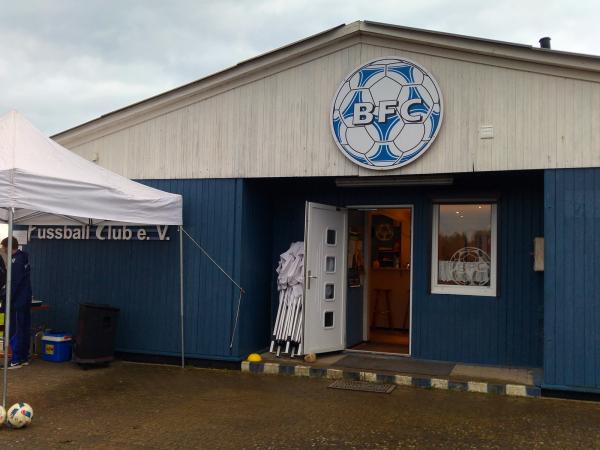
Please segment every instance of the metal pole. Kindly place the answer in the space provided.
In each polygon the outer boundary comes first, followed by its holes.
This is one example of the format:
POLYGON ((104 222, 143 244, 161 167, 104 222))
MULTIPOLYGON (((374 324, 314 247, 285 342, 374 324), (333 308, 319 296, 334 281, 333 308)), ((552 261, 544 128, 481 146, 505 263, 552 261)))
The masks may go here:
POLYGON ((179 226, 179 233, 180 255, 180 319, 181 341, 181 367, 184 368, 185 366, 184 337, 184 283, 183 272, 184 268, 183 253, 183 230, 182 226, 179 226))
POLYGON ((13 217, 14 213, 13 208, 8 208, 8 238, 7 261, 6 297, 5 312, 5 326, 3 339, 4 347, 4 362, 3 385, 3 396, 2 405, 4 409, 6 409, 7 397, 8 350, 10 337, 10 318, 12 290, 11 282, 12 270, 12 249, 13 227, 13 217))

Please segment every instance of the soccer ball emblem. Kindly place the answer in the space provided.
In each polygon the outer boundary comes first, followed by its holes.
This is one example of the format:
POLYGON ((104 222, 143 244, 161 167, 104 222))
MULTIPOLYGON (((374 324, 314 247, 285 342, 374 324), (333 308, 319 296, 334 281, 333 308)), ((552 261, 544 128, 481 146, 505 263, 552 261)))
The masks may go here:
POLYGON ((481 249, 474 247, 464 247, 457 251, 451 256, 450 260, 452 264, 451 274, 451 278, 456 284, 463 285, 467 285, 484 286, 489 285, 490 279, 491 259, 489 255, 481 249))
POLYGON ((332 134, 337 145, 344 155, 357 164, 366 168, 384 170, 397 168, 406 165, 422 155, 427 150, 438 134, 443 116, 441 92, 435 79, 423 67, 406 59, 385 58, 372 61, 360 67, 347 76, 338 89, 334 98, 331 116, 332 134))
POLYGON ((26 403, 16 403, 10 407, 7 414, 8 422, 13 428, 21 428, 30 424, 33 417, 33 411, 30 405, 26 403))

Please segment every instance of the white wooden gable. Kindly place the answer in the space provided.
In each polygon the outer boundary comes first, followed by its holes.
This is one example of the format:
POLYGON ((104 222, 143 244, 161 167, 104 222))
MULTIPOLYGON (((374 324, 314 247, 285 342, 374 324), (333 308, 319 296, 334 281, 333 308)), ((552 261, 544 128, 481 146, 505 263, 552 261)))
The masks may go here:
POLYGON ((552 51, 524 46, 364 22, 356 22, 318 35, 240 64, 232 68, 103 117, 55 136, 58 142, 82 156, 95 159, 106 168, 134 179, 211 178, 406 175, 600 166, 600 58, 552 51), (384 55, 406 57, 426 67, 437 79, 444 97, 444 122, 437 138, 427 153, 413 163, 393 171, 378 172, 356 166, 342 155, 332 140, 329 121, 332 98, 341 80, 351 71, 365 62, 384 55), (481 139, 482 127, 493 127, 493 139, 481 139))

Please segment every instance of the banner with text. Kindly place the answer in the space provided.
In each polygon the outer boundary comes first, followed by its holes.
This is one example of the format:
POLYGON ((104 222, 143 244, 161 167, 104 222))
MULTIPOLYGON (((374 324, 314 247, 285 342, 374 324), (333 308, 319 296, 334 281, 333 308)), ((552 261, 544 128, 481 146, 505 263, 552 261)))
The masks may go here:
POLYGON ((28 240, 87 240, 110 241, 169 241, 168 230, 170 226, 137 226, 103 225, 61 226, 32 226, 27 229, 28 240))

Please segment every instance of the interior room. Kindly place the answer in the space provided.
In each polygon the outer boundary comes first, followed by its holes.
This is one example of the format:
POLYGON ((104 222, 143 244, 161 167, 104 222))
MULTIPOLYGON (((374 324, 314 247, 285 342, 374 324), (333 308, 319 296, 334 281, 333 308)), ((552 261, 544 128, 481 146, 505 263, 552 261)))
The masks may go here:
POLYGON ((367 233, 365 233, 365 297, 366 305, 363 323, 365 340, 353 348, 357 350, 402 354, 409 354, 410 324, 411 235, 411 208, 394 208, 367 211, 365 215, 367 233))

